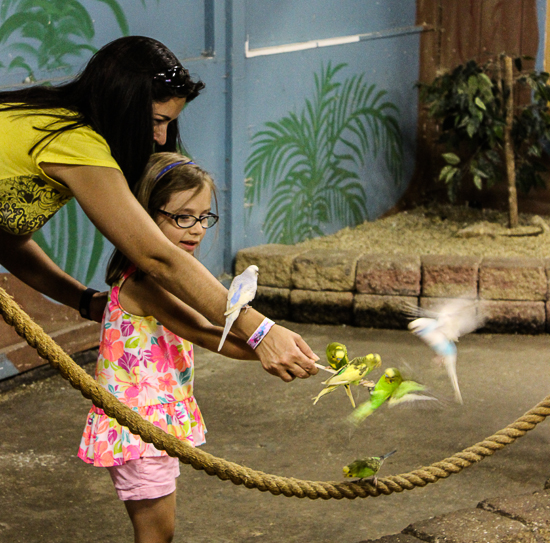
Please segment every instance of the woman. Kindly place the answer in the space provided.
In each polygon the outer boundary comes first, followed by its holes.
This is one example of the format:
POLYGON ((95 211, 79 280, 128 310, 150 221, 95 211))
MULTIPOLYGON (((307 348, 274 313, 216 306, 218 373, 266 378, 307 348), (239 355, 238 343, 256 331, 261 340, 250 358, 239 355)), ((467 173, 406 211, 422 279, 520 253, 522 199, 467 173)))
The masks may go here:
MULTIPOLYGON (((213 322, 223 325, 227 291, 200 262, 171 244, 132 194, 131 187, 136 183, 153 151, 176 151, 179 141, 177 119, 184 106, 196 97, 204 86, 202 82, 194 82, 172 52, 159 42, 150 38, 131 36, 112 41, 95 54, 80 75, 67 84, 55 87, 41 86, 0 93, 0 264, 31 287, 95 320, 100 322, 107 295, 91 291, 57 267, 32 239, 33 233, 73 196, 100 232, 141 269, 169 291, 213 322)), ((304 378, 317 373, 314 363, 318 358, 300 336, 276 324, 256 349, 264 370, 288 382, 295 377, 304 378)), ((231 328, 234 333, 246 341, 260 327, 265 317, 253 309, 242 313, 231 328)))

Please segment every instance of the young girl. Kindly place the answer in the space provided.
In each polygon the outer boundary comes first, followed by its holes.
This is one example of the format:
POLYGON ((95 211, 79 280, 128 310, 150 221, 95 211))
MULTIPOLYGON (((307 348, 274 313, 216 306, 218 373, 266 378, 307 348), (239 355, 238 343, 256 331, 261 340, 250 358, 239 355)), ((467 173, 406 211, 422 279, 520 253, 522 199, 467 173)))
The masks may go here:
MULTIPOLYGON (((212 325, 207 319, 160 286, 154 278, 138 269, 119 251, 115 250, 108 267, 106 279, 111 288, 102 323, 102 329, 96 373, 97 382, 143 417, 172 435, 195 446, 205 443, 205 428, 200 411, 193 396, 193 349, 192 342, 216 352, 223 329, 212 325)), ((90 411, 77 456, 86 462, 108 468, 119 497, 124 502, 134 528, 135 541, 141 543, 162 543, 172 541, 175 526, 176 478, 179 474, 179 460, 146 443, 94 405, 90 411)), ((213 182, 207 173, 184 156, 173 153, 157 153, 152 156, 135 190, 136 197, 172 244, 192 255, 196 252, 208 228, 215 225, 219 217, 211 212, 211 200, 215 195, 213 182)), ((221 351, 225 356, 241 359, 257 359, 252 349, 234 334, 230 334, 221 351)))

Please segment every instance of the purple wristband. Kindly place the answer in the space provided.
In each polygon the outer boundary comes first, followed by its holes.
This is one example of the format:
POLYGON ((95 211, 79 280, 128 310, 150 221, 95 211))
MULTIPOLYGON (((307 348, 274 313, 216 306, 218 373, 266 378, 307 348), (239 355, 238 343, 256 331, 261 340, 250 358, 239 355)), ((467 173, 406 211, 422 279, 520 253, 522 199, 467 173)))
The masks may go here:
POLYGON ((260 343, 271 328, 275 323, 271 320, 266 317, 252 335, 247 341, 247 343, 252 349, 256 349, 256 348, 260 343))

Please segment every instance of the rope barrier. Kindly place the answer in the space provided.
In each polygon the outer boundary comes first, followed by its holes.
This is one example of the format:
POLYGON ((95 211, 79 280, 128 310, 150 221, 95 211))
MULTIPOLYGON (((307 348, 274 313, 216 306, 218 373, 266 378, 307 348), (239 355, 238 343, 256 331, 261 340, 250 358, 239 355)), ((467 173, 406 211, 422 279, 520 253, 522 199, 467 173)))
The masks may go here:
POLYGON ((376 487, 370 483, 347 482, 311 481, 282 477, 265 473, 216 457, 175 438, 144 419, 140 415, 121 403, 74 362, 53 339, 20 308, 4 289, 0 288, 0 311, 6 323, 14 327, 18 334, 69 381, 71 385, 121 424, 148 443, 153 443, 157 449, 165 450, 170 456, 179 458, 182 463, 189 464, 196 470, 204 470, 207 474, 249 488, 284 496, 314 499, 350 499, 372 497, 410 490, 436 482, 479 462, 523 436, 550 415, 550 395, 514 422, 491 436, 443 460, 407 473, 380 478, 376 487))

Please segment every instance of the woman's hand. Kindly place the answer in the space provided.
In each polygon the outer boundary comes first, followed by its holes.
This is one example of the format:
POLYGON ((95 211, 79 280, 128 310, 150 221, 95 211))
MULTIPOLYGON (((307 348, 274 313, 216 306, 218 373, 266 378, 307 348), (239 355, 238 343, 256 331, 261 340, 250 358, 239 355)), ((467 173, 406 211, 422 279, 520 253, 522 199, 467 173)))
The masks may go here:
POLYGON ((258 355, 263 367, 268 373, 280 377, 283 381, 288 382, 292 381, 296 377, 304 379, 319 373, 314 363, 320 359, 310 348, 300 335, 293 332, 279 325, 274 325, 263 339, 256 349, 258 355))

